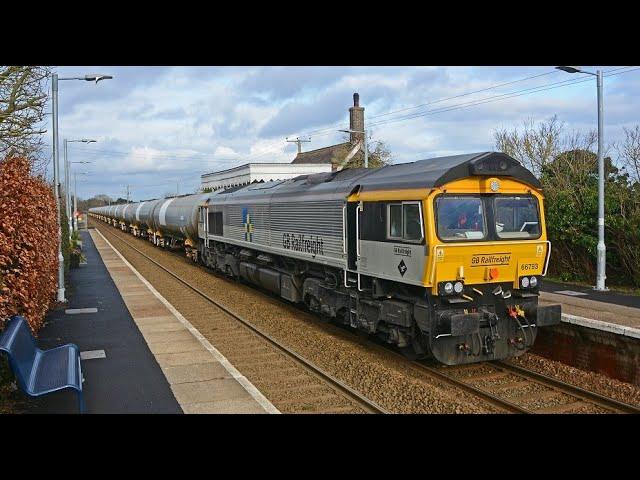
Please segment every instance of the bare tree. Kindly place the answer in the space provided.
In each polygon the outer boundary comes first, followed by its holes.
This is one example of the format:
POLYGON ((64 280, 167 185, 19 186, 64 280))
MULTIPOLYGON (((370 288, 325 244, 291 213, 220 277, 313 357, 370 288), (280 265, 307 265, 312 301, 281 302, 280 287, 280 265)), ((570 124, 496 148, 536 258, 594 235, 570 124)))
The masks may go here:
POLYGON ((47 100, 47 81, 52 70, 45 66, 0 66, 0 155, 19 155, 27 157, 32 161, 34 170, 38 171, 43 166, 37 164, 36 160, 41 152, 42 144, 42 134, 46 132, 43 128, 44 110, 47 100))
POLYGON ((564 125, 558 121, 557 116, 554 116, 546 122, 541 122, 536 126, 531 119, 523 122, 522 131, 517 127, 512 130, 498 130, 494 133, 497 149, 517 159, 537 176, 547 164, 551 162, 562 150, 562 136, 564 125))
POLYGON ((623 128, 625 135, 625 139, 615 147, 619 155, 622 162, 630 175, 635 181, 640 182, 640 126, 636 125, 633 129, 623 128))

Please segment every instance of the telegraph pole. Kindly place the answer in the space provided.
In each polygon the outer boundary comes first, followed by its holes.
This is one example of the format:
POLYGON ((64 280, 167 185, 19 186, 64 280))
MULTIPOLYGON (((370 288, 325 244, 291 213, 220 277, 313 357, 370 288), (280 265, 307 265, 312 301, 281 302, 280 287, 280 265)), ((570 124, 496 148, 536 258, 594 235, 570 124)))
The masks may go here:
POLYGON ((296 140, 290 140, 286 139, 286 142, 291 143, 297 143, 298 151, 298 153, 302 153, 302 150, 301 143, 310 143, 311 141, 311 139, 309 139, 303 140, 298 137, 297 136, 296 140))

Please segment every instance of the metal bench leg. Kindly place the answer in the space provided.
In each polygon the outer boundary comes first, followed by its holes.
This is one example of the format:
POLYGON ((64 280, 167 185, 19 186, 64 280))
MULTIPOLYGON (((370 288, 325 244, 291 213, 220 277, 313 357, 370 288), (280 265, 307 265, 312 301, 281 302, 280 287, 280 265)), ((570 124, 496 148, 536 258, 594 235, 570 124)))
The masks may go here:
POLYGON ((78 391, 78 402, 79 410, 80 414, 84 414, 86 411, 85 403, 84 402, 83 395, 82 391, 78 391))

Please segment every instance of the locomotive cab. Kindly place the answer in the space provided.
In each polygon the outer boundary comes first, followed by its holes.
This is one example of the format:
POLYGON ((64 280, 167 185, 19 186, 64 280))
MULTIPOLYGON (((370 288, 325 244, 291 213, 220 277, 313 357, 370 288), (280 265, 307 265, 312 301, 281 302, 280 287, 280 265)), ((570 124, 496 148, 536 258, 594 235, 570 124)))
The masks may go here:
POLYGON ((439 361, 446 364, 458 364, 518 356, 533 345, 538 327, 556 324, 560 322, 560 305, 538 306, 539 287, 548 267, 550 247, 546 234, 542 193, 537 179, 514 159, 499 153, 487 153, 445 171, 428 189, 359 190, 350 196, 349 202, 356 207, 357 244, 349 262, 358 278, 358 288, 364 290, 369 287, 377 298, 395 298, 414 303, 413 313, 418 329, 410 343, 416 353, 429 352, 439 361))

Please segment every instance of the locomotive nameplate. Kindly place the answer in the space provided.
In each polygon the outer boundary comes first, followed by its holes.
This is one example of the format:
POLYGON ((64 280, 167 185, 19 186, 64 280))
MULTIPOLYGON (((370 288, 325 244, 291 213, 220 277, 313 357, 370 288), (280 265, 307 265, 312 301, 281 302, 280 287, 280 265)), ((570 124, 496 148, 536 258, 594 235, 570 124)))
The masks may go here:
POLYGON ((404 256, 411 257, 412 253, 412 251, 411 247, 398 246, 394 246, 393 249, 394 255, 404 256))
POLYGON ((472 256, 471 261, 471 267, 484 266, 509 265, 511 258, 511 253, 497 253, 493 254, 476 254, 472 256))

